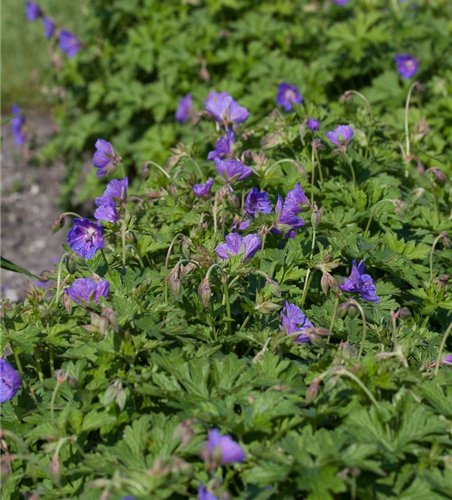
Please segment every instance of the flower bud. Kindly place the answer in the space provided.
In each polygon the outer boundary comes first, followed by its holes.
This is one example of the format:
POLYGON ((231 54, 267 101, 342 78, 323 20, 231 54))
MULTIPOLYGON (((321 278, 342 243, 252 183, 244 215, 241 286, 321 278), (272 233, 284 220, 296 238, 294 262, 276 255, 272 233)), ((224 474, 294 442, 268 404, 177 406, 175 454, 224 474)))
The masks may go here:
POLYGON ((72 310, 72 302, 68 295, 66 294, 64 294, 63 302, 64 308, 65 306, 66 311, 70 313, 72 310))
POLYGON ((175 431, 174 431, 172 439, 181 441, 180 448, 185 448, 192 440, 195 434, 194 430, 194 426, 195 420, 193 419, 189 419, 184 421, 176 427, 175 431))
POLYGON ((305 401, 306 405, 308 405, 314 401, 318 394, 321 381, 321 377, 317 377, 310 385, 307 390, 305 397, 305 401))
POLYGON ((142 175, 144 179, 147 179, 149 176, 150 171, 149 167, 149 163, 147 162, 145 162, 142 166, 142 175))
POLYGON ((61 369, 58 369, 54 371, 54 374, 53 374, 56 379, 58 384, 62 384, 63 382, 67 380, 68 374, 68 372, 61 369))
POLYGON ((284 142, 284 138, 280 133, 276 134, 277 133, 272 133, 263 137, 261 140, 261 147, 264 149, 270 149, 275 147, 283 143, 284 142))
POLYGON ((330 288, 333 290, 337 290, 337 285, 335 280, 330 273, 326 272, 323 272, 321 280, 321 288, 325 295, 327 295, 330 288))
POLYGON ((50 473, 52 477, 55 482, 59 482, 61 477, 61 466, 60 461, 58 455, 53 455, 49 465, 50 473))
POLYGON ((236 195, 229 193, 228 196, 229 202, 231 203, 232 207, 236 209, 240 208, 240 202, 236 195))
POLYGON ((443 185, 450 182, 446 175, 437 167, 433 167, 429 169, 426 171, 434 174, 435 179, 439 184, 443 185))
POLYGON ((74 274, 76 272, 77 268, 77 264, 75 260, 71 255, 67 255, 64 260, 64 263, 67 270, 70 275, 74 274))
POLYGON ((281 291, 280 287, 277 282, 272 279, 267 275, 266 278, 266 280, 269 285, 270 290, 273 295, 279 298, 281 297, 281 291))
POLYGON ((188 275, 197 267, 193 262, 190 262, 185 265, 182 265, 181 268, 181 279, 185 278, 188 275))
POLYGON ((268 301, 262 301, 263 297, 259 297, 258 301, 258 305, 255 306, 255 310, 259 311, 262 314, 269 314, 275 311, 280 309, 281 305, 268 301))
POLYGON ((185 236, 184 235, 181 239, 180 244, 181 252, 183 256, 187 259, 190 259, 191 255, 190 256, 190 251, 191 243, 189 239, 185 236))
POLYGON ((314 209, 311 215, 311 223, 313 228, 316 230, 320 222, 323 210, 318 210, 316 205, 314 205, 314 209))
POLYGON ((353 319, 354 318, 358 315, 359 311, 357 307, 353 304, 348 304, 347 307, 347 314, 349 317, 353 319))
POLYGON ((211 294, 211 290, 209 280, 208 278, 204 278, 201 282, 198 288, 198 295, 204 307, 208 307, 210 300, 211 294))
POLYGON ((424 195, 425 193, 425 189, 420 187, 412 191, 410 194, 413 194, 413 200, 412 198, 413 203, 415 203, 421 199, 424 195))
POLYGON ((338 317, 343 319, 347 315, 347 311, 348 307, 347 304, 343 303, 339 305, 337 311, 337 315, 338 317))
POLYGON ((60 215, 57 220, 53 223, 51 229, 53 234, 57 233, 65 224, 65 220, 64 215, 60 215))
POLYGON ((405 307, 401 307, 399 311, 399 317, 404 320, 409 319, 412 315, 412 314, 409 308, 405 307))
POLYGON ((302 203, 298 203, 298 209, 302 212, 306 212, 310 210, 311 208, 311 206, 309 202, 300 202, 302 203))
POLYGON ((445 231, 444 231, 440 233, 440 235, 442 239, 443 244, 445 248, 450 248, 452 245, 452 243, 447 232, 445 231))

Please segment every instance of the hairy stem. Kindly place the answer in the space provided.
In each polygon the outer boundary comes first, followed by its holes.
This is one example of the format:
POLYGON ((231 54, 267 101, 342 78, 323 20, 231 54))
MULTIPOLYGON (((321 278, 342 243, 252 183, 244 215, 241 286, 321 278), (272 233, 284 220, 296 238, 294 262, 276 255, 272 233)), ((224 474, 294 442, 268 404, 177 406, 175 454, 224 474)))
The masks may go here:
POLYGON ((448 337, 452 329, 452 322, 451 322, 448 327, 442 339, 436 362, 435 371, 434 373, 435 377, 438 375, 439 368, 442 361, 442 354, 448 337))
POLYGON ((184 236, 182 233, 178 233, 173 239, 170 244, 165 261, 165 265, 164 284, 164 301, 167 302, 168 300, 168 267, 172 249, 177 239, 184 236))
POLYGON ((435 248, 438 242, 441 238, 443 236, 439 235, 434 241, 434 242, 432 245, 430 252, 430 259, 429 257, 430 263, 430 280, 432 283, 434 274, 433 271, 433 257, 435 248))

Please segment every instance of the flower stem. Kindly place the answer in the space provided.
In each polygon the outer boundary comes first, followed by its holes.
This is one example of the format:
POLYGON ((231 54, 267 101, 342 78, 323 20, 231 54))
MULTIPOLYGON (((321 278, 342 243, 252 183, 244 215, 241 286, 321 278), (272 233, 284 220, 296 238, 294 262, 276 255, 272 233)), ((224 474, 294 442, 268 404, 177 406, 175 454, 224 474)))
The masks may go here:
POLYGON ((313 148, 315 153, 316 158, 318 166, 318 169, 320 177, 320 180, 323 184, 324 179, 323 178, 323 174, 321 166, 321 164, 318 151, 317 152, 317 148, 313 148))
POLYGON ((57 285, 55 295, 52 300, 49 306, 50 309, 55 301, 58 305, 58 303, 60 292, 61 277, 62 271, 62 265, 64 261, 65 258, 71 254, 67 252, 65 252, 62 256, 60 260, 58 268, 57 281, 57 285))
POLYGON ((441 363, 442 354, 448 337, 452 329, 452 322, 451 322, 448 327, 442 339, 437 359, 434 373, 435 377, 438 375, 439 367, 441 363))
POLYGON ((52 395, 50 406, 51 412, 51 421, 53 425, 55 424, 54 413, 54 408, 56 396, 58 392, 60 385, 61 384, 57 381, 53 392, 52 395))
POLYGON ((110 273, 110 269, 105 253, 103 248, 101 248, 101 253, 105 263, 107 270, 108 273, 110 273))
POLYGON ((364 101, 368 108, 371 120, 373 123, 373 114, 372 107, 370 103, 366 97, 361 93, 355 90, 349 90, 344 93, 346 94, 354 94, 361 98, 364 101))
POLYGON ((344 154, 345 157, 348 165, 349 165, 352 178, 354 186, 355 184, 356 186, 356 178, 353 166, 351 160, 348 156, 347 154, 344 154))
POLYGON ((122 261, 123 267, 125 270, 126 264, 126 231, 123 229, 121 233, 122 245, 122 261))
POLYGON ((171 180, 171 176, 159 165, 156 163, 152 161, 148 161, 144 164, 147 165, 152 165, 159 169, 169 180, 171 180))
POLYGON ((358 377, 344 368, 341 368, 337 373, 337 374, 342 375, 344 375, 355 381, 366 394, 371 401, 375 406, 377 409, 381 409, 379 404, 373 395, 370 391, 358 377))
POLYGON ((434 241, 434 242, 432 245, 430 252, 430 280, 432 283, 433 279, 433 256, 435 248, 439 240, 443 236, 439 235, 434 241))
POLYGON ((311 275, 311 269, 308 269, 305 279, 304 284, 301 301, 301 307, 303 307, 307 294, 307 292, 315 270, 314 270, 311 275))
POLYGON ((224 196, 222 199, 222 239, 224 239, 225 235, 225 219, 226 217, 225 206, 226 204, 224 196))
POLYGON ((363 323, 362 332, 362 338, 358 355, 358 359, 361 359, 361 355, 362 355, 366 338, 367 327, 365 315, 364 311, 362 307, 356 300, 352 299, 349 302, 357 307, 360 311, 363 323))
POLYGON ((35 362, 36 360, 36 366, 38 374, 39 379, 42 383, 44 381, 44 377, 41 363, 39 355, 39 350, 37 347, 34 352, 35 362))
POLYGON ((311 205, 314 205, 314 192, 315 174, 315 156, 314 154, 315 148, 312 148, 311 159, 311 205))
POLYGON ((383 199, 376 203, 372 209, 366 228, 364 233, 364 237, 367 237, 370 227, 372 221, 377 207, 382 203, 385 202, 393 202, 393 200, 389 199, 383 199))
POLYGON ((49 351, 50 369, 50 370, 52 374, 55 370, 54 369, 54 349, 53 345, 49 345, 49 351))
POLYGON ((214 311, 213 307, 213 303, 211 301, 210 305, 212 320, 212 324, 213 332, 214 342, 217 342, 217 334, 215 324, 214 311))
POLYGON ((410 157, 410 147, 409 124, 409 109, 412 92, 414 88, 417 84, 417 82, 414 82, 410 87, 407 97, 406 101, 405 110, 405 137, 406 143, 405 152, 406 156, 405 160, 410 157))
MULTIPOLYGON (((330 332, 333 333, 334 323, 336 318, 338 306, 339 304, 340 295, 336 290, 336 297, 334 305, 333 313, 330 324, 329 329, 330 332)), ((330 340, 330 336, 328 336, 326 343, 328 344, 330 340)))
MULTIPOLYGON (((259 256, 259 269, 260 269, 264 251, 267 232, 264 232, 263 234, 261 250, 259 256)), ((257 292, 261 291, 260 290, 260 285, 261 279, 260 281, 260 276, 258 276, 257 281, 257 292)))
POLYGON ((227 278, 225 275, 223 279, 222 279, 224 295, 225 297, 225 302, 227 314, 227 321, 228 319, 227 326, 229 335, 233 334, 232 333, 231 322, 232 321, 231 314, 228 286, 227 282, 227 278))
POLYGON ((182 233, 178 233, 173 239, 170 244, 165 261, 165 265, 164 286, 164 301, 167 302, 168 300, 168 267, 172 249, 177 239, 178 238, 184 236, 182 233))

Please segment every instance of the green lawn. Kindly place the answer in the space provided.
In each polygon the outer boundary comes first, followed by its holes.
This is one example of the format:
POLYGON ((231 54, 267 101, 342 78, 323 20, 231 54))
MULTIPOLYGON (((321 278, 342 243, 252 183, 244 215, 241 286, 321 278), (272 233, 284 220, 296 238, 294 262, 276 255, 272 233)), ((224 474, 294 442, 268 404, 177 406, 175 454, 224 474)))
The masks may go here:
MULTIPOLYGON (((43 108, 48 100, 39 91, 40 86, 46 83, 46 74, 50 66, 48 50, 50 41, 44 39, 42 21, 28 22, 25 15, 25 0, 2 0, 1 30, 1 48, 2 76, 1 97, 2 109, 8 110, 14 102, 26 108, 43 108)), ((76 2, 68 0, 38 0, 37 2, 49 17, 53 18, 57 23, 77 32, 77 28, 81 22, 81 14, 82 2, 76 2)))

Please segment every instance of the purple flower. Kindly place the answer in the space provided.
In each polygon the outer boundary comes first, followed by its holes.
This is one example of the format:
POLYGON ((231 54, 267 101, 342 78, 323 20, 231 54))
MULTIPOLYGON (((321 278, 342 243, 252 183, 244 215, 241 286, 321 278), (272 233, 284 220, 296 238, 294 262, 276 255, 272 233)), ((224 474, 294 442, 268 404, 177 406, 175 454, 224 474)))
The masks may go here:
POLYGON ((239 106, 237 102, 226 92, 218 93, 212 90, 209 94, 205 102, 205 108, 214 118, 218 122, 222 122, 227 126, 231 123, 241 123, 247 120, 249 116, 249 112, 245 107, 239 106))
POLYGON ((110 285, 108 281, 102 280, 96 283, 96 282, 89 278, 79 278, 73 282, 73 284, 68 288, 64 288, 64 293, 69 296, 72 300, 78 304, 80 304, 79 300, 89 303, 94 301, 97 305, 100 296, 107 297, 109 293, 109 289, 110 285))
POLYGON ((108 203, 113 202, 113 204, 125 202, 127 198, 128 188, 128 178, 126 177, 120 180, 114 179, 108 183, 104 192, 102 196, 96 198, 95 202, 96 206, 101 206, 108 203))
POLYGON ((191 94, 187 94, 187 95, 180 99, 178 104, 178 108, 175 114, 175 118, 182 124, 186 122, 190 117, 192 113, 193 109, 193 102, 191 94))
MULTIPOLYGON (((26 137, 23 131, 25 122, 23 115, 19 115, 11 120, 11 124, 12 132, 14 136, 15 142, 18 145, 23 145, 26 141, 26 137)), ((11 113, 14 115, 21 113, 20 107, 16 104, 14 104, 11 109, 11 113)))
POLYGON ((107 221, 113 223, 117 222, 119 219, 119 215, 115 203, 111 201, 99 206, 94 213, 94 217, 99 221, 107 221))
POLYGON ((3 403, 13 398, 18 391, 21 384, 21 380, 18 374, 14 368, 4 359, 0 357, 0 403, 3 403))
POLYGON ((236 181, 241 180, 251 175, 253 172, 251 168, 243 165, 240 161, 235 159, 221 160, 215 160, 215 165, 218 172, 221 176, 227 183, 231 184, 236 181))
POLYGON ((334 3, 340 6, 344 6, 350 1, 348 0, 332 0, 333 2, 334 3))
POLYGON ((93 157, 93 166, 99 169, 97 172, 97 176, 100 178, 107 174, 112 173, 116 166, 116 162, 120 160, 117 157, 110 142, 102 139, 98 139, 95 144, 96 151, 93 157))
MULTIPOLYGON (((275 208, 275 212, 278 217, 275 223, 275 228, 271 230, 275 234, 281 234, 282 230, 287 230, 287 226, 289 226, 293 229, 298 229, 305 225, 304 220, 293 212, 290 204, 283 203, 281 196, 278 196, 278 200, 275 208)), ((295 236, 295 232, 290 230, 286 233, 286 237, 289 237, 293 239, 295 236)))
POLYGON ((210 161, 221 160, 233 157, 234 153, 235 147, 236 142, 234 134, 232 130, 226 130, 226 136, 220 137, 216 143, 214 151, 209 152, 207 159, 210 161))
POLYGON ((397 65, 397 70, 400 76, 404 79, 408 79, 412 77, 417 73, 418 69, 418 61, 415 57, 408 54, 397 54, 394 59, 397 65))
POLYGON ((261 242, 260 237, 256 234, 251 234, 244 237, 236 233, 230 233, 225 237, 226 242, 217 246, 215 250, 218 256, 223 259, 228 259, 234 255, 242 255, 244 259, 252 258, 261 247, 261 242))
POLYGON ((212 186, 214 182, 214 178, 210 178, 203 184, 197 184, 192 187, 194 194, 198 197, 202 197, 206 198, 210 197, 211 191, 212 186))
POLYGON ((244 206, 247 213, 252 219, 257 212, 267 214, 271 213, 271 203, 268 198, 268 193, 264 191, 260 192, 257 188, 253 188, 247 196, 245 200, 244 206))
POLYGON ((358 294, 362 299, 379 304, 379 298, 376 294, 376 288, 373 280, 371 276, 367 274, 364 274, 364 262, 362 259, 358 266, 355 259, 353 260, 351 274, 339 288, 345 292, 358 294))
POLYGON ((310 203, 301 186, 300 181, 295 185, 293 190, 289 191, 285 200, 284 205, 292 211, 295 215, 303 211, 304 211, 305 207, 310 206, 310 203))
POLYGON ((40 7, 34 2, 28 1, 30 2, 26 2, 26 16, 29 22, 30 21, 34 21, 40 17, 42 13, 41 12, 40 7))
POLYGON ((67 30, 61 30, 59 38, 59 45, 61 50, 66 53, 69 58, 73 58, 81 48, 81 44, 79 39, 71 32, 67 30))
POLYGON ((340 125, 333 131, 328 132, 327 135, 328 140, 334 145, 342 148, 346 147, 354 135, 352 127, 345 125, 340 125))
POLYGON ((219 429, 212 429, 208 435, 207 448, 206 453, 208 458, 218 459, 221 464, 228 464, 236 462, 243 462, 246 455, 242 447, 232 439, 230 435, 221 435, 219 429))
POLYGON ((442 362, 444 363, 451 364, 452 364, 452 355, 447 356, 442 362))
POLYGON ((313 118, 309 118, 307 124, 308 127, 312 132, 320 130, 319 129, 319 120, 317 120, 313 118))
POLYGON ((92 222, 85 218, 79 219, 73 219, 74 227, 68 231, 67 238, 68 243, 71 248, 87 260, 93 257, 97 250, 104 247, 104 242, 102 236, 102 228, 98 223, 92 222))
POLYGON ((308 328, 313 328, 313 324, 311 322, 298 307, 285 301, 282 316, 282 329, 285 330, 288 335, 296 333, 300 333, 300 336, 293 341, 303 343, 310 341, 308 335, 304 333, 308 328))
POLYGON ((219 500, 217 496, 213 494, 208 492, 203 484, 202 483, 199 487, 198 492, 198 497, 197 495, 198 500, 219 500))
POLYGON ((285 111, 291 111, 293 108, 293 104, 299 104, 303 102, 303 97, 301 96, 297 87, 286 83, 281 83, 278 87, 276 99, 276 103, 284 108, 285 111))
POLYGON ((44 35, 46 39, 50 39, 53 36, 55 27, 54 23, 51 19, 47 17, 43 17, 42 20, 43 25, 44 29, 44 35))

